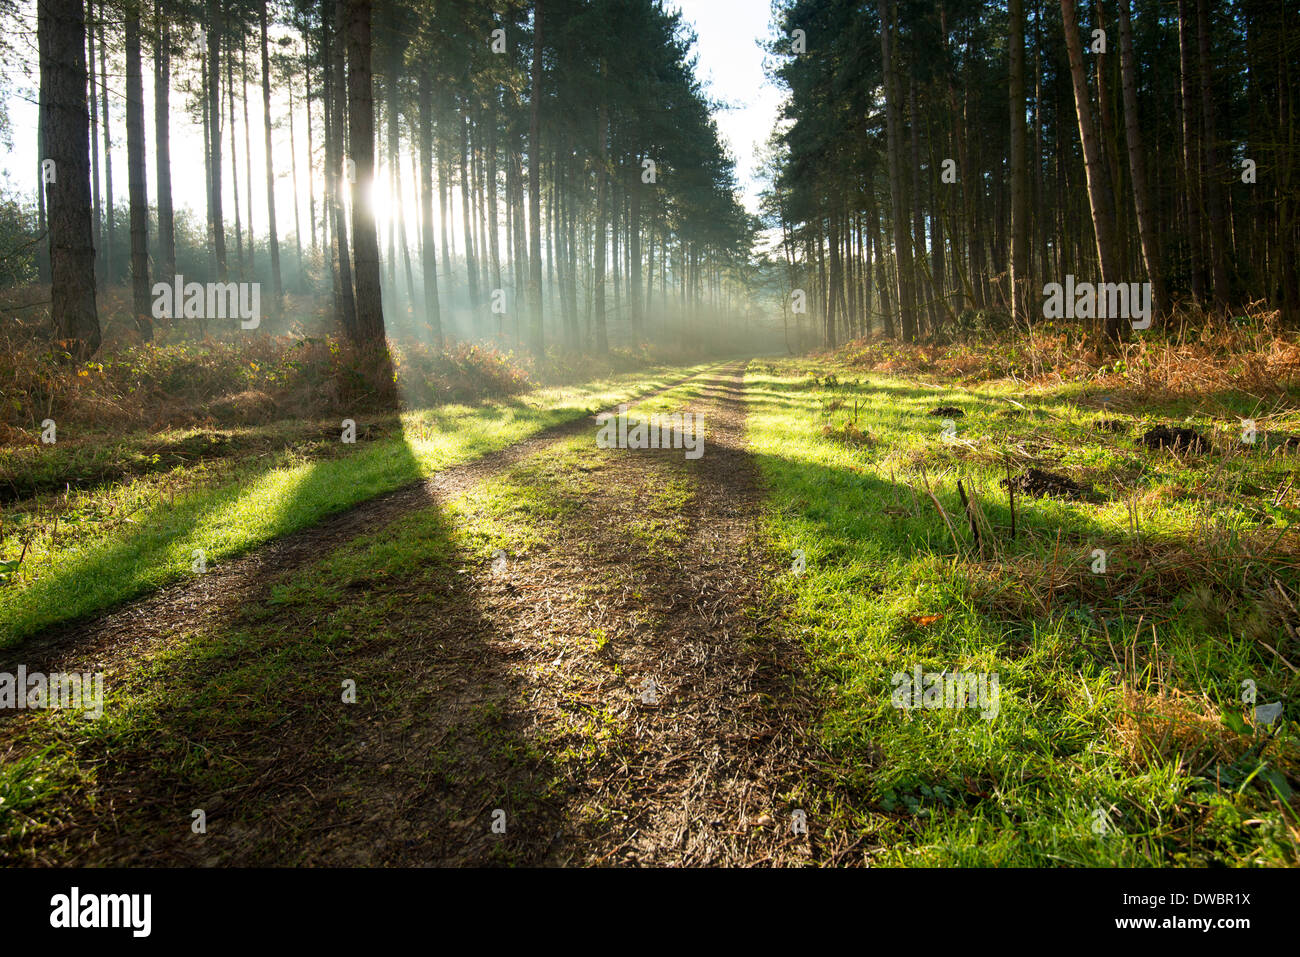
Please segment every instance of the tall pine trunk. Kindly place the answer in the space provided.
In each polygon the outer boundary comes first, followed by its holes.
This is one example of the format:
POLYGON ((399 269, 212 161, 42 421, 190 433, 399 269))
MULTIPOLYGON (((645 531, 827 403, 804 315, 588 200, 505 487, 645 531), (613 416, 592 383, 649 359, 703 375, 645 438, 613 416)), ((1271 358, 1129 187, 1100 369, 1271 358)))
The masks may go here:
POLYGON ((251 164, 251 129, 249 113, 248 76, 245 33, 241 29, 240 44, 242 101, 242 114, 243 118, 245 154, 246 212, 249 272, 255 277, 256 272, 255 239, 253 207, 253 194, 251 164))
POLYGON ((156 33, 154 78, 156 167, 159 250, 158 275, 169 280, 176 274, 175 220, 172 190, 170 154, 170 25, 164 13, 162 0, 155 0, 156 33))
POLYGON ((333 183, 331 209, 333 224, 333 245, 332 254, 335 267, 335 313, 347 336, 354 342, 359 338, 344 192, 350 184, 344 174, 345 163, 346 91, 344 60, 346 17, 345 0, 334 0, 334 28, 332 36, 327 29, 324 34, 327 43, 332 39, 332 47, 322 51, 327 63, 327 95, 330 126, 327 142, 327 178, 333 183))
MULTIPOLYGON (((226 83, 230 148, 231 176, 237 261, 240 278, 244 280, 245 272, 242 222, 241 217, 238 171, 238 155, 236 133, 237 126, 233 80, 233 44, 228 48, 226 60, 226 83)), ((246 180, 246 190, 251 193, 251 182, 246 180)))
POLYGON ((100 329, 96 311, 94 247, 92 237, 89 174, 89 134, 85 16, 82 0, 43 0, 38 6, 38 36, 41 93, 44 104, 42 139, 48 158, 54 162, 55 180, 46 186, 51 278, 51 316, 56 336, 69 353, 80 360, 89 357, 100 347, 100 329))
POLYGON ((433 335, 434 346, 441 351, 445 346, 441 320, 437 280, 437 256, 435 244, 432 201, 433 189, 433 144, 432 79, 427 68, 421 71, 419 82, 419 117, 420 131, 419 150, 421 185, 421 220, 423 233, 421 247, 425 313, 426 321, 433 335))
POLYGON ((1186 191, 1187 228, 1190 246, 1190 267, 1192 297, 1200 304, 1206 299, 1206 278, 1204 240, 1202 229, 1201 204, 1203 200, 1199 172, 1199 152, 1196 127, 1199 113, 1195 104, 1192 57, 1192 30, 1186 0, 1178 0, 1177 11, 1183 129, 1182 141, 1186 191))
POLYGON ((153 340, 151 300, 148 267, 148 211, 146 176, 146 158, 139 0, 128 0, 125 6, 125 32, 128 180, 133 316, 137 330, 145 341, 153 340))
MULTIPOLYGON (((111 140, 107 65, 106 61, 105 22, 106 17, 105 0, 100 1, 99 33, 99 43, 100 75, 102 82, 101 96, 105 182, 105 232, 102 285, 106 287, 113 279, 113 267, 115 228, 114 198, 113 194, 111 140)), ((93 71, 93 63, 89 66, 93 71)))
POLYGON ((1209 221, 1208 240, 1213 282, 1213 294, 1216 305, 1221 308, 1226 307, 1228 296, 1228 279, 1224 246, 1229 238, 1223 196, 1223 185, 1220 177, 1216 136, 1216 114, 1214 102, 1210 42, 1211 27, 1208 0, 1197 0, 1198 16, 1198 51, 1203 130, 1204 182, 1209 221))
POLYGON ((902 336, 905 341, 915 341, 917 332, 912 254, 903 185, 902 156, 901 106, 894 66, 892 34, 893 27, 892 18, 893 0, 878 0, 886 106, 888 164, 890 182, 898 296, 902 336))
POLYGON ((296 146, 293 91, 290 85, 289 92, 289 110, 286 118, 289 126, 290 142, 291 179, 293 203, 295 243, 298 268, 298 278, 297 287, 300 292, 305 291, 305 271, 302 242, 298 185, 298 168, 296 152, 296 146))
MULTIPOLYGON (((264 115, 265 168, 268 215, 268 245, 272 271, 273 296, 272 301, 273 315, 281 314, 283 299, 283 286, 277 228, 272 137, 272 124, 270 110, 270 70, 268 50, 268 23, 267 0, 261 0, 259 12, 262 94, 264 115)), ((369 35, 369 10, 368 5, 365 12, 367 26, 366 30, 367 44, 369 35)))
MULTIPOLYGON (((94 72, 95 56, 95 29, 89 18, 86 23, 89 102, 91 157, 91 180, 93 203, 93 236, 98 274, 98 283, 102 288, 104 272, 100 265, 103 249, 103 227, 101 202, 97 86, 94 72)), ((40 121, 41 125, 42 144, 45 126, 43 96, 40 121)), ((93 11, 93 0, 90 0, 87 10, 87 18, 93 11)), ((42 156, 46 155, 42 145, 42 156)), ((48 210, 46 220, 48 229, 48 210)))
POLYGON ((1029 204, 1026 147, 1025 91, 1024 10, 1023 0, 1009 0, 1010 31, 1009 36, 1010 147, 1011 193, 1010 259, 1011 309, 1013 319, 1029 324, 1028 301, 1031 285, 1028 263, 1029 248, 1028 219, 1029 204))
MULTIPOLYGON (((1074 0, 1061 0, 1064 30, 1071 74, 1077 120, 1084 152, 1088 195, 1103 283, 1120 283, 1115 231, 1114 201, 1108 170, 1094 126, 1074 0)), ((1126 324, 1121 317, 1107 316, 1102 329, 1111 340, 1121 338, 1126 324)))
MULTIPOLYGON (((597 193, 595 223, 595 239, 593 245, 595 347, 597 355, 606 355, 608 350, 606 304, 606 259, 607 255, 606 222, 608 215, 608 175, 607 171, 608 107, 602 90, 597 122, 597 193)), ((602 60, 601 69, 602 80, 606 74, 605 64, 602 60)))
POLYGON ((531 93, 529 139, 529 213, 530 263, 531 347, 535 355, 540 356, 544 353, 540 211, 540 108, 543 38, 543 0, 534 0, 534 43, 531 67, 531 93))
POLYGON ((207 95, 208 101, 210 168, 210 228, 219 281, 228 281, 228 275, 222 199, 222 153, 221 130, 220 75, 221 38, 224 22, 220 0, 207 0, 207 95))
POLYGON ((347 35, 349 142, 356 173, 352 191, 352 220, 358 344, 381 349, 385 344, 385 336, 378 241, 372 201, 375 163, 374 108, 371 60, 372 51, 371 38, 372 0, 347 0, 348 31, 347 35))
POLYGON ((1168 294, 1161 259, 1158 230, 1156 226, 1154 209, 1150 198, 1137 101, 1137 76, 1132 37, 1129 0, 1118 0, 1118 22, 1120 34, 1120 60, 1127 150, 1143 258, 1152 288, 1155 312, 1163 317, 1169 310, 1168 294))

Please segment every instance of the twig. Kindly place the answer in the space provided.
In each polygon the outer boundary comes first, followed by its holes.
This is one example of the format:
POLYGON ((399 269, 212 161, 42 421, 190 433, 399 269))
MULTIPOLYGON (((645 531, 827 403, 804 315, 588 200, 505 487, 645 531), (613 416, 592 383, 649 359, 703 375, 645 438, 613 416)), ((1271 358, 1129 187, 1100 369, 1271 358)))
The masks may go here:
POLYGON ((1010 535, 1013 540, 1016 536, 1016 515, 1014 495, 1014 488, 1009 465, 1009 461, 1005 463, 1007 485, 1010 505, 1011 528, 1010 535))
POLYGON ((1300 669, 1293 665, 1274 648, 1266 642, 1259 638, 1260 643, 1269 650, 1288 668, 1294 673, 1300 674, 1300 669))
POLYGON ((953 526, 946 513, 930 486, 928 475, 924 467, 922 467, 921 472, 927 493, 935 505, 944 521, 949 531, 959 555, 961 554, 962 548, 953 526))
POLYGON ((979 550, 981 558, 983 558, 983 546, 975 518, 972 510, 971 503, 964 489, 962 481, 958 479, 957 486, 960 500, 963 506, 973 538, 976 548, 979 550))

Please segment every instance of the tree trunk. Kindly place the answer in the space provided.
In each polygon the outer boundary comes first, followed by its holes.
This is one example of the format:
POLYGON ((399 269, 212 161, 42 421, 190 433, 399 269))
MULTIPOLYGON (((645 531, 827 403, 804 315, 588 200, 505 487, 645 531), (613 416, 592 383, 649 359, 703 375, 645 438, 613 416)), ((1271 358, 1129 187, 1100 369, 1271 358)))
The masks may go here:
POLYGON ((228 281, 228 275, 222 201, 221 134, 220 79, 220 60, 221 36, 224 25, 224 18, 219 0, 207 0, 207 82, 208 112, 210 128, 209 143, 211 161, 210 194, 211 233, 219 280, 223 282, 228 281))
MULTIPOLYGON (((240 278, 243 280, 245 272, 239 186, 238 181, 238 156, 236 136, 236 114, 233 81, 233 44, 227 49, 226 64, 226 84, 229 124, 230 154, 237 261, 240 278)), ((251 183, 246 180, 246 189, 251 192, 251 183)))
MULTIPOLYGON (((274 172, 272 138, 272 123, 270 113, 270 71, 268 49, 268 21, 267 0, 262 0, 259 11, 262 93, 264 113, 265 166, 268 215, 268 245, 272 271, 273 296, 272 301, 272 314, 278 316, 282 312, 283 287, 278 239, 274 181, 274 172)), ((365 12, 366 20, 366 42, 369 43, 369 10, 368 5, 365 12)), ((368 46, 366 54, 368 64, 368 46)))
POLYGON ((470 183, 467 102, 460 113, 460 164, 462 216, 467 277, 470 292, 471 314, 475 319, 481 306, 476 252, 474 241, 473 218, 470 190, 470 183))
POLYGON ((449 232, 450 198, 448 189, 450 165, 447 156, 447 138, 444 126, 449 112, 445 107, 440 113, 438 121, 438 136, 436 144, 436 151, 439 168, 438 174, 439 206, 442 246, 442 266, 444 279, 448 289, 449 301, 454 297, 454 279, 451 263, 451 245, 449 232))
MULTIPOLYGON (((303 71, 305 83, 305 112, 308 160, 306 173, 309 193, 309 228, 311 249, 314 255, 318 248, 317 233, 316 198, 314 186, 314 141, 312 123, 312 100, 310 32, 304 19, 301 31, 304 47, 303 71)), ((303 283, 305 292, 306 279, 304 275, 303 283)))
POLYGON ((289 99, 289 108, 287 118, 290 136, 291 178, 292 189, 296 254, 299 272, 297 285, 298 291, 305 291, 305 277, 301 231, 297 165, 293 90, 290 84, 288 93, 289 99))
POLYGON ((641 199, 642 195, 641 166, 638 160, 631 172, 630 185, 631 189, 628 231, 629 276, 628 291, 633 345, 639 345, 643 340, 643 312, 641 296, 642 273, 641 199))
POLYGON ((1210 18, 1207 0, 1198 0, 1198 43, 1203 129, 1204 165, 1204 182, 1209 218, 1209 256, 1212 269, 1214 302, 1221 309, 1226 307, 1228 296, 1228 280, 1224 249, 1228 236, 1223 196, 1223 185, 1219 174, 1210 44, 1210 18))
MULTIPOLYGON (((597 140, 597 192, 595 222, 595 239, 593 245, 595 347, 597 355, 608 354, 608 345, 606 321, 606 258, 607 254, 606 221, 608 212, 607 157, 608 123, 608 108, 603 92, 599 106, 596 132, 597 140)), ((606 66, 602 60, 601 69, 602 81, 606 74, 606 66)))
MULTIPOLYGON (((327 143, 327 176, 336 185, 332 190, 333 245, 332 253, 336 267, 335 312, 349 339, 355 343, 359 337, 344 192, 348 187, 348 181, 343 174, 346 156, 345 142, 346 92, 344 61, 344 50, 346 31, 346 0, 334 0, 333 49, 323 51, 331 65, 328 71, 331 127, 327 143)), ((331 34, 324 33, 328 41, 331 34)))
MULTIPOLYGON (((1120 281, 1115 241, 1115 221, 1113 199, 1107 168, 1092 122, 1090 101, 1075 8, 1075 0, 1061 0, 1061 6, 1075 102, 1075 109, 1084 152, 1088 194, 1103 282, 1115 283, 1120 281)), ((1125 325, 1123 318, 1107 316, 1103 326, 1105 334, 1112 339, 1120 339, 1125 325)))
MULTIPOLYGON (((93 24, 88 19, 86 23, 89 103, 91 156, 91 180, 93 200, 93 236, 97 267, 104 248, 100 177, 97 87, 94 73, 95 55, 95 32, 93 24)), ((44 113, 44 102, 42 95, 40 120, 42 141, 41 151, 42 157, 48 155, 44 147, 44 132, 46 124, 44 113)), ((104 273, 101 267, 98 271, 98 284, 102 288, 104 273)), ((93 13, 93 0, 90 0, 87 10, 87 18, 93 13)), ((48 208, 46 214, 46 227, 48 230, 48 208)))
POLYGON ((355 272, 358 343, 377 348, 385 346, 385 336, 378 241, 372 202, 374 174, 374 111, 371 63, 371 32, 372 0, 347 0, 348 26, 348 86, 349 142, 356 175, 352 190, 353 255, 355 272))
POLYGON ((433 123, 432 112, 432 81, 427 68, 421 71, 419 82, 419 97, 421 200, 423 238, 421 245, 425 311, 426 321, 432 331, 434 345, 440 352, 445 346, 441 322, 437 280, 437 258, 434 235, 432 201, 433 185, 432 169, 434 160, 432 144, 433 123))
MULTIPOLYGON (((250 275, 255 277, 256 271, 254 217, 253 212, 253 194, 251 164, 251 129, 249 113, 248 76, 245 33, 241 28, 240 43, 242 100, 242 111, 245 136, 245 152, 246 218, 248 241, 248 259, 250 275)), ((292 100, 292 89, 289 94, 292 100)))
MULTIPOLYGON (((38 283, 45 284, 50 281, 49 270, 49 248, 47 232, 47 216, 46 212, 44 160, 46 156, 43 132, 46 124, 44 101, 43 95, 38 90, 37 169, 37 190, 38 208, 37 231, 38 241, 36 251, 38 283)), ((90 112, 93 117, 94 110, 92 105, 90 112)))
POLYGON ((1196 138, 1196 127, 1198 112, 1195 108, 1192 68, 1192 51, 1191 26, 1185 0, 1178 0, 1178 29, 1183 127, 1183 155, 1186 180, 1186 206, 1190 247, 1191 296, 1200 304, 1206 299, 1205 257, 1201 218, 1202 193, 1198 170, 1199 154, 1196 138))
POLYGON ((137 330, 146 342, 153 339, 151 295, 148 268, 148 210, 146 176, 146 158, 140 27, 138 0, 128 0, 125 9, 126 94, 127 119, 128 180, 133 316, 137 330))
POLYGON ((210 232, 219 281, 228 279, 222 199, 221 139, 220 78, 220 53, 223 18, 219 0, 207 0, 207 14, 206 23, 207 37, 206 88, 209 134, 210 177, 209 186, 210 232))
POLYGON ((1028 218, 1029 206, 1026 147, 1024 52, 1024 0, 1009 0, 1010 31, 1009 36, 1010 145, 1011 195, 1010 259, 1011 309, 1013 320, 1029 324, 1028 297, 1032 287, 1028 265, 1028 218))
POLYGON ((884 84, 886 100, 887 143, 899 305, 903 340, 915 341, 917 332, 915 298, 912 271, 912 254, 906 208, 906 198, 903 194, 901 109, 893 60, 893 45, 891 40, 893 0, 878 0, 881 23, 882 62, 885 76, 884 84))
POLYGON ((531 67, 531 90, 529 144, 529 221, 530 247, 530 299, 532 315, 531 345, 533 353, 539 357, 544 354, 540 214, 540 107, 543 41, 543 0, 534 0, 534 43, 531 67))
POLYGON ((155 58, 155 124, 157 199, 159 244, 158 275, 170 281, 176 275, 175 219, 172 192, 170 153, 169 99, 170 85, 170 25, 164 14, 162 0, 155 0, 156 35, 155 58))
POLYGON ((56 337, 71 355, 81 360, 93 355, 101 343, 96 307, 89 178, 89 133, 85 17, 82 0, 43 0, 38 6, 38 38, 42 97, 45 105, 42 138, 49 159, 54 161, 55 181, 46 185, 51 263, 51 316, 56 337))
MULTIPOLYGON (((392 194, 391 201, 394 208, 394 214, 392 218, 395 222, 396 234, 404 266, 408 299, 412 312, 415 307, 415 298, 407 229, 405 219, 405 205, 401 187, 400 160, 400 107, 399 88, 397 82, 397 70, 392 75, 389 92, 390 130, 390 161, 392 165, 392 194)), ((397 57, 397 63, 401 63, 401 57, 397 57)))
POLYGON ((114 200, 112 180, 111 137, 108 89, 107 85, 106 48, 104 24, 106 18, 105 0, 100 1, 99 40, 100 74, 102 82, 102 93, 101 97, 104 153, 105 185, 104 199, 106 224, 103 261, 104 271, 102 283, 105 287, 113 281, 113 266, 115 227, 114 200))
POLYGON ((1168 295, 1160 256, 1159 237, 1150 198, 1139 119, 1136 88, 1137 80, 1131 28, 1129 0, 1118 0, 1118 22, 1120 34, 1120 58, 1127 150, 1143 258, 1152 288, 1155 311, 1160 316, 1168 315, 1169 310, 1168 295))

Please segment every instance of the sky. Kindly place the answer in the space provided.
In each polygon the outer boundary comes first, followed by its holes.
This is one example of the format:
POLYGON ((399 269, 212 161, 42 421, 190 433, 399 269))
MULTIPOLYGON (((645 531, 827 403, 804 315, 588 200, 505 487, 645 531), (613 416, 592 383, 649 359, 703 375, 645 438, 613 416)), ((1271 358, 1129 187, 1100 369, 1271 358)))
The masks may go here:
MULTIPOLYGON (((698 73, 707 95, 726 106, 715 114, 722 137, 737 161, 737 177, 745 207, 756 213, 762 185, 757 179, 757 147, 766 141, 776 121, 781 96, 762 72, 764 55, 758 44, 769 35, 770 0, 667 0, 666 6, 679 9, 697 33, 698 73)), ((37 177, 36 150, 35 65, 33 61, 31 78, 10 70, 13 93, 8 102, 13 135, 13 149, 0 159, 0 171, 9 187, 25 192, 34 189, 37 177)), ((203 167, 201 160, 202 131, 179 110, 184 95, 172 91, 173 186, 178 203, 202 215, 203 167)), ((283 118, 287 101, 283 89, 273 92, 272 112, 277 118, 274 141, 278 169, 276 195, 281 235, 292 228, 292 190, 288 169, 289 132, 283 118)), ((126 187, 121 65, 110 67, 111 106, 114 141, 114 193, 119 203, 125 203, 126 187)), ((260 99, 252 88, 250 110, 255 222, 260 236, 266 222, 265 199, 260 173, 264 169, 260 99)), ((144 85, 150 203, 155 202, 152 77, 146 74, 144 85)), ((295 127, 295 151, 299 158, 299 199, 305 221, 307 204, 305 123, 299 110, 295 127)), ((225 143, 227 217, 232 219, 229 176, 229 144, 225 143)), ((379 222, 384 223, 390 203, 387 196, 375 196, 379 222)), ((34 24, 34 0, 24 0, 19 4, 24 20, 34 24)), ((320 148, 321 120, 317 110, 315 125, 316 147, 320 148)), ((411 189, 409 170, 404 167, 403 193, 411 189)), ((242 111, 236 131, 243 152, 242 111)), ((321 183, 317 172, 318 203, 321 183)), ((248 199, 241 196, 241 210, 248 199)))
POLYGON ((763 73, 764 55, 758 44, 768 38, 771 14, 770 0, 669 0, 669 7, 676 6, 698 34, 699 75, 711 99, 722 101, 732 108, 716 114, 719 129, 737 161, 737 175, 748 211, 757 213, 762 184, 756 180, 758 147, 765 143, 776 123, 780 105, 780 94, 763 73))

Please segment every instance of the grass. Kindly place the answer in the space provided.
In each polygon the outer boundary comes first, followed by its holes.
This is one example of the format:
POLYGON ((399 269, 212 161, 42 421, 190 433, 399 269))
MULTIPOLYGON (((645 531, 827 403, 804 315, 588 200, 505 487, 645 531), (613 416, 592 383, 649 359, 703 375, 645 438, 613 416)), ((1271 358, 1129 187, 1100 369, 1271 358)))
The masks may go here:
MULTIPOLYGON (((186 464, 105 485, 29 500, 22 509, 5 514, 0 530, 0 647, 11 646, 44 628, 96 612, 230 558, 435 471, 517 442, 542 430, 663 386, 672 377, 664 370, 640 371, 573 387, 542 388, 513 399, 413 410, 396 419, 371 421, 372 440, 343 445, 340 431, 328 424, 275 445, 250 441, 243 453, 186 464)), ((187 436, 137 436, 127 443, 186 442, 187 436)), ((368 423, 360 420, 357 429, 364 437, 368 423)), ((706 366, 679 370, 690 375, 706 366)))
MULTIPOLYGON (((828 358, 751 365, 749 439, 769 493, 768 535, 791 569, 769 586, 787 605, 783 621, 804 643, 823 710, 816 732, 829 756, 797 798, 813 830, 830 824, 857 835, 864 860, 879 866, 1293 866, 1300 862, 1300 738, 1295 729, 1300 653, 1300 549, 1290 532, 1300 514, 1296 451, 1278 438, 1300 427, 1300 405, 1284 394, 1273 397, 1256 444, 1242 443, 1239 418, 1256 408, 1244 393, 1107 404, 1075 383, 964 385, 872 374, 828 358), (986 720, 978 708, 901 709, 894 705, 895 675, 920 670, 998 676, 997 712, 986 720), (1077 482, 1078 497, 1016 495, 1014 524, 1004 480, 1035 467, 1077 482), (1155 423, 1195 427, 1211 441, 1203 453, 1145 449, 1137 440, 1155 423), (1282 703, 1282 717, 1266 728, 1243 697, 1252 687, 1258 704, 1282 703)), ((104 716, 92 722, 54 710, 13 717, 0 744, 0 836, 7 859, 47 862, 83 860, 88 820, 107 820, 128 772, 152 784, 126 825, 136 846, 173 854, 188 834, 190 808, 220 792, 246 796, 211 812, 262 826, 267 810, 295 839, 241 850, 239 859, 294 863, 284 848, 335 864, 312 808, 337 807, 339 831, 399 791, 473 795, 477 805, 421 807, 418 841, 435 828, 483 828, 492 807, 536 823, 539 847, 562 823, 547 817, 595 764, 620 754, 621 718, 584 704, 589 687, 626 676, 597 662, 609 635, 584 627, 521 661, 510 638, 481 641, 487 606, 473 597, 450 599, 450 583, 467 574, 487 589, 498 556, 544 568, 548 545, 594 495, 620 496, 593 459, 589 433, 489 478, 471 494, 413 514, 394 529, 364 534, 292 574, 263 604, 246 606, 215 628, 178 633, 112 684, 104 716), (538 691, 561 695, 563 720, 541 728, 520 723, 538 691), (366 764, 409 747, 422 756, 417 767, 366 764), (356 679, 360 705, 337 711, 343 677, 356 679), (568 672, 529 679, 562 652, 568 672), (281 745, 308 766, 276 763, 281 745), (448 711, 465 719, 447 732, 448 711)), ((660 384, 659 376, 564 393, 531 393, 521 410, 488 405, 409 413, 395 429, 341 454, 255 462, 236 456, 202 465, 176 503, 230 488, 139 560, 176 578, 189 573, 186 548, 199 533, 249 541, 311 518, 293 503, 325 509, 560 420, 660 384)), ((676 555, 692 486, 666 473, 622 533, 648 555, 676 555)), ((692 383, 638 406, 638 413, 690 406, 700 387, 692 383)), ((145 475, 123 487, 154 495, 181 481, 175 471, 145 475)), ((622 570, 615 566, 576 589, 584 600, 618 584, 622 570)), ((65 601, 94 586, 66 571, 65 601)), ((593 828, 620 807, 584 807, 593 828)), ((118 546, 135 549, 143 532, 127 527, 118 546)), ((93 568, 115 575, 111 551, 93 568)))
MULTIPOLYGON (((1295 728, 1298 677, 1288 666, 1300 661, 1295 606, 1300 554, 1290 530, 1300 512, 1292 482, 1296 455, 1279 443, 1244 446, 1220 402, 1145 403, 1125 414, 1086 406, 1070 383, 1031 389, 1003 382, 974 387, 873 375, 827 358, 750 367, 751 441, 771 496, 770 533, 792 572, 771 586, 789 601, 790 623, 808 647, 826 711, 818 733, 840 768, 822 811, 858 833, 877 865, 1295 865, 1300 845, 1295 787, 1300 786, 1300 741, 1295 728), (959 672, 999 677, 999 709, 991 721, 974 708, 905 709, 893 706, 896 674, 959 672), (1004 478, 1033 466, 1064 474, 1085 489, 1079 498, 1017 496, 1014 538, 1004 478), (1202 455, 1147 450, 1135 440, 1154 422, 1186 424, 1213 435, 1213 450, 1202 455), (1282 701, 1285 714, 1270 728, 1259 726, 1242 698, 1246 680, 1253 681, 1259 704, 1282 701), (1097 549, 1107 554, 1106 572, 1094 573, 1097 549), (944 405, 964 413, 927 414, 944 405)), ((1297 422, 1295 403, 1275 405, 1271 429, 1297 422)))
MULTIPOLYGON (((496 555, 513 563, 544 552, 586 498, 614 494, 591 461, 594 432, 586 432, 494 474, 467 493, 405 515, 395 526, 359 535, 288 576, 263 603, 243 605, 213 628, 185 629, 110 680, 103 715, 92 721, 62 710, 26 711, 0 729, 0 859, 15 863, 84 863, 131 848, 172 864, 205 845, 190 833, 191 809, 204 808, 213 834, 287 830, 291 838, 222 850, 243 860, 346 863, 347 857, 322 857, 320 808, 331 807, 341 821, 400 788, 478 798, 507 809, 512 828, 536 827, 539 843, 551 833, 537 825, 566 801, 571 783, 616 746, 624 722, 606 709, 588 707, 589 669, 567 674, 558 693, 572 704, 553 725, 519 725, 534 692, 525 676, 536 665, 504 655, 491 630, 477 625, 489 613, 475 593, 496 576, 496 555), (102 816, 138 779, 152 782, 144 795, 131 794, 132 812, 111 824, 102 816), (273 790, 305 765, 312 803, 273 790), (342 704, 343 680, 355 681, 356 705, 342 704), (418 749, 418 761, 389 760, 405 746, 418 749), (390 756, 377 768, 371 759, 378 751, 390 756), (242 795, 237 802, 223 803, 217 795, 242 795), (430 623, 457 622, 445 633, 430 623)), ((457 829, 474 809, 445 803, 422 808, 419 836, 457 829)), ((632 536, 650 549, 664 547, 681 516, 666 513, 632 536)), ((594 629, 546 653, 598 657, 609 637, 594 629)), ((670 513, 685 507, 689 490, 674 477, 652 492, 652 501, 670 513)), ((688 383, 637 407, 649 410, 673 408, 698 390, 688 383)), ((491 861, 517 864, 518 839, 491 851, 491 861)), ((533 397, 540 407, 551 409, 564 393, 533 397)), ((663 383, 659 378, 637 382, 631 392, 647 392, 663 383)), ((604 392, 582 400, 608 406, 618 396, 604 392)), ((591 581, 597 593, 611 583, 591 581)))

